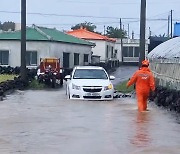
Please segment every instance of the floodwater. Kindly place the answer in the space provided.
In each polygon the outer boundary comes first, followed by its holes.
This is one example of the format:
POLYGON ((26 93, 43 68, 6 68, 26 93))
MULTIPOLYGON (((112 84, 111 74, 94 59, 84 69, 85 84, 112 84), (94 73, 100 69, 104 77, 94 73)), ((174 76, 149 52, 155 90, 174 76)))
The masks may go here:
POLYGON ((180 154, 180 132, 179 134, 180 127, 179 122, 174 115, 169 112, 155 106, 153 103, 149 104, 149 111, 141 113, 137 111, 135 99, 133 98, 123 98, 115 99, 112 101, 73 101, 67 100, 65 93, 65 88, 54 90, 37 90, 17 91, 12 94, 7 96, 5 100, 0 102, 0 154, 73 154, 142 154, 180 154))
MULTIPOLYGON (((138 113, 135 98, 123 98, 115 99, 112 101, 76 101, 68 100, 65 94, 65 85, 63 88, 52 90, 34 90, 20 91, 18 90, 11 94, 6 96, 5 100, 0 101, 0 154, 180 154, 180 122, 175 114, 155 106, 152 101, 149 105, 149 112, 138 113)), ((116 77, 114 84, 129 78, 136 69, 135 67, 122 67, 113 73, 116 77)))

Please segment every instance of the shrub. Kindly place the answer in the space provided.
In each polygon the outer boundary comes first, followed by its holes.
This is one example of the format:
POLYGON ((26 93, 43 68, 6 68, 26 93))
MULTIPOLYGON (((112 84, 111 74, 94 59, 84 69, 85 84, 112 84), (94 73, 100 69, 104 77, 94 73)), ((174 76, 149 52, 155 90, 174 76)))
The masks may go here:
POLYGON ((127 88, 126 85, 128 81, 127 79, 126 81, 120 82, 116 87, 115 85, 115 90, 119 91, 117 92, 127 93, 132 92, 134 90, 134 86, 129 86, 131 87, 127 88))

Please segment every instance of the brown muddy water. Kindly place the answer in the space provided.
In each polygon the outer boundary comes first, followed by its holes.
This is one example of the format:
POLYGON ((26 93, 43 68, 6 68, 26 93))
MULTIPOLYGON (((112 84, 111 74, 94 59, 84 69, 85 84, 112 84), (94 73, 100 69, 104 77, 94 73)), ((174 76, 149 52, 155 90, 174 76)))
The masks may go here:
POLYGON ((159 108, 154 105, 150 104, 148 112, 140 113, 137 111, 135 99, 133 98, 125 98, 115 99, 112 101, 73 101, 67 100, 64 88, 56 90, 39 90, 17 91, 12 94, 7 96, 5 100, 0 102, 0 154, 81 154, 163 154, 180 154, 180 125, 175 115, 169 112, 159 108))

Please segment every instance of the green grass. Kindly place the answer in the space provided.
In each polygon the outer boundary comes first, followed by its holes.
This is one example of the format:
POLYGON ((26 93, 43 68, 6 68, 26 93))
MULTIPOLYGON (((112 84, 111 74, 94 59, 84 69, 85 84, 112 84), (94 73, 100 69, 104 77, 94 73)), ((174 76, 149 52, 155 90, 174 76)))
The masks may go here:
POLYGON ((127 79, 126 81, 119 83, 116 87, 115 85, 115 90, 117 90, 119 92, 125 93, 129 93, 133 91, 134 90, 134 86, 129 86, 131 87, 127 88, 126 85, 128 81, 127 79))
POLYGON ((8 80, 14 80, 14 77, 18 76, 16 75, 12 75, 4 74, 0 74, 0 83, 8 80))
POLYGON ((29 84, 29 88, 32 89, 41 89, 45 88, 45 84, 41 83, 40 83, 35 79, 29 84))

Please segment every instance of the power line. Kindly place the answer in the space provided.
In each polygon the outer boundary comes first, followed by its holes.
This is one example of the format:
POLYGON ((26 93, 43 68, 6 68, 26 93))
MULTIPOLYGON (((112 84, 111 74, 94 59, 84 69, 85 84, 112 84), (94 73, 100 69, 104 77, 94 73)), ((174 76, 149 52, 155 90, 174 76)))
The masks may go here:
MULTIPOLYGON (((81 17, 92 18, 100 18, 115 19, 119 19, 119 17, 114 17, 98 16, 93 16, 79 15, 63 14, 56 14, 52 13, 54 14, 44 13, 37 13, 39 12, 34 13, 30 12, 32 13, 28 13, 26 14, 33 15, 48 16, 58 16, 63 17, 61 16, 68 17, 76 17, 83 18, 81 17)), ((149 18, 149 19, 147 18, 148 21, 159 21, 157 20, 162 21, 167 21, 167 18, 161 18, 157 19, 149 18)), ((0 11, 2 13, 9 13, 16 14, 20 14, 20 12, 18 11, 0 11)), ((135 19, 138 20, 136 19, 141 20, 138 18, 128 17, 124 18, 126 17, 122 17, 121 19, 126 20, 131 20, 135 19)), ((173 21, 180 21, 180 19, 173 19, 173 21)))
MULTIPOLYGON (((99 4, 103 5, 101 4, 115 5, 139 5, 139 2, 111 2, 113 1, 104 3, 100 2, 94 1, 89 2, 91 1, 79 1, 75 0, 77 1, 68 0, 64 0, 60 2, 65 3, 72 3, 87 4, 99 4)), ((153 4, 154 5, 158 3, 159 4, 160 3, 161 5, 162 2, 159 2, 155 1, 157 2, 148 2, 148 4, 153 4)), ((166 4, 169 3, 179 3, 179 1, 172 1, 174 2, 170 1, 168 2, 166 2, 166 4)))

